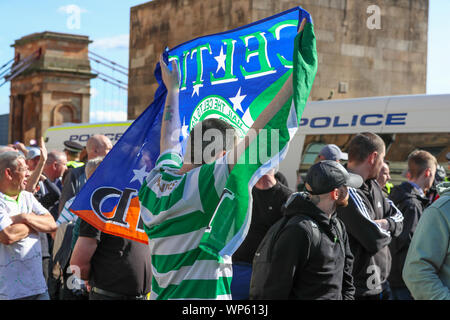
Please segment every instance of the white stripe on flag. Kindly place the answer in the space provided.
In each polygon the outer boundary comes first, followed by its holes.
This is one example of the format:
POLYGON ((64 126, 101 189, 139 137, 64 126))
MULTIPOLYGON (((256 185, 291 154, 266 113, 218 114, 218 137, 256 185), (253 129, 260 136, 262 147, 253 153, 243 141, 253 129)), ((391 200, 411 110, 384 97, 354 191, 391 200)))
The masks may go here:
POLYGON ((160 238, 155 238, 149 239, 149 244, 152 249, 152 254, 157 255, 167 255, 184 253, 190 250, 197 248, 206 227, 191 232, 178 235, 171 236, 167 236, 160 238))

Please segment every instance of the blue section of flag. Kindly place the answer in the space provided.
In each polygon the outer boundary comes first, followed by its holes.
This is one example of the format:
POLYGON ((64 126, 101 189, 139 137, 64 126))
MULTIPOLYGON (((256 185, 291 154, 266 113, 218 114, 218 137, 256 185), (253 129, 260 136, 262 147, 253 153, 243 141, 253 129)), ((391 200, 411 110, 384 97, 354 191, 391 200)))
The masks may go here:
MULTIPOLYGON (((298 21, 305 17, 311 23, 310 15, 299 7, 233 30, 192 40, 166 51, 163 56, 166 62, 175 60, 181 72, 180 109, 180 119, 182 126, 180 141, 185 142, 190 128, 191 122, 195 124, 195 119, 200 120, 202 112, 213 106, 206 104, 204 110, 195 109, 200 103, 209 97, 219 97, 228 107, 223 109, 231 116, 239 116, 238 122, 247 119, 243 130, 251 126, 250 118, 244 116, 252 102, 268 87, 290 70, 293 53, 293 40, 297 32, 298 21)), ((101 202, 96 208, 103 212, 110 212, 112 207, 111 199, 119 201, 121 192, 126 188, 134 190, 136 197, 146 171, 151 171, 159 154, 159 148, 161 121, 167 91, 162 82, 160 66, 158 62, 154 74, 159 85, 154 100, 146 110, 133 122, 88 181, 74 201, 70 209, 77 213, 79 211, 93 210, 92 201, 101 202), (109 200, 95 199, 91 195, 98 189, 106 186, 118 190, 109 200)))
POLYGON ((270 30, 279 23, 290 21, 300 22, 299 15, 305 15, 309 20, 311 16, 298 8, 290 10, 234 30, 192 40, 169 50, 169 57, 176 60, 182 74, 182 81, 186 86, 181 85, 180 96, 180 113, 181 123, 188 124, 194 107, 198 105, 201 100, 208 96, 219 95, 229 102, 238 115, 242 118, 253 100, 265 89, 290 69, 282 64, 281 58, 292 62, 293 47, 292 42, 297 32, 297 25, 283 27, 278 31, 279 41, 274 30, 270 30), (232 59, 227 59, 226 63, 232 63, 235 82, 229 79, 215 82, 211 80, 211 73, 215 79, 222 79, 225 75, 225 68, 220 63, 232 42, 234 45, 232 59), (243 72, 254 73, 262 68, 259 58, 266 60, 271 69, 262 76, 256 74, 245 77, 243 72), (262 37, 267 43, 267 57, 257 56, 255 52, 259 46, 262 37), (203 63, 203 67, 200 71, 197 66, 199 51, 203 63), (201 85, 195 86, 200 72, 201 85), (259 34, 259 40, 253 35, 259 34), (246 51, 249 52, 246 60, 246 51))

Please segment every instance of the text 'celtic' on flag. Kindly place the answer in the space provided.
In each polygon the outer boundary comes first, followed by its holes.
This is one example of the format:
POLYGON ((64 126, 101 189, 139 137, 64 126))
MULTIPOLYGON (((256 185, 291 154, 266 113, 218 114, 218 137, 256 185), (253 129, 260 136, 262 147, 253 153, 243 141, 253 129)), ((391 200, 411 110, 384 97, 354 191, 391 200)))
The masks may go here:
MULTIPOLYGON (((230 123, 242 138, 261 112, 272 100, 292 73, 294 84, 294 99, 280 111, 285 115, 269 123, 267 128, 280 130, 280 138, 278 160, 283 159, 290 138, 297 128, 312 85, 317 67, 314 32, 310 15, 301 8, 297 7, 276 15, 230 31, 194 39, 164 52, 165 61, 174 61, 181 74, 179 101, 181 129, 179 139, 184 147, 189 132, 198 123, 207 118, 220 118, 230 123), (299 23, 305 17, 307 24, 294 51, 294 41, 299 23), (300 66, 293 69, 294 62, 300 66)), ((153 167, 160 153, 159 146, 161 125, 165 99, 167 91, 161 79, 161 70, 158 62, 154 74, 159 84, 153 102, 131 125, 84 186, 69 209, 98 229, 111 234, 146 243, 147 239, 140 214, 138 192, 147 174, 153 167)), ((271 169, 258 158, 258 162, 246 168, 237 164, 231 173, 226 188, 240 200, 231 206, 243 205, 241 209, 232 212, 228 223, 217 228, 226 215, 215 214, 208 231, 202 239, 202 247, 207 250, 220 251, 224 254, 231 254, 245 237, 250 217, 248 213, 251 208, 251 195, 247 194, 259 177, 271 169), (244 185, 234 188, 243 181, 244 185)), ((226 201, 221 201, 216 213, 229 208, 226 201)))

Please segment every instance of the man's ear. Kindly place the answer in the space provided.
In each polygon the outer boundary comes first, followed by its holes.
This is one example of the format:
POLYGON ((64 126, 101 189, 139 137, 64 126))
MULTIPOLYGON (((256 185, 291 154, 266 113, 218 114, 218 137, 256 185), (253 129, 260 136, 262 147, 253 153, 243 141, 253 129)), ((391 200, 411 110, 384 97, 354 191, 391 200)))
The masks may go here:
POLYGON ((13 174, 13 170, 10 168, 6 168, 4 171, 4 175, 8 180, 12 180, 13 174))
POLYGON ((406 173, 406 178, 409 180, 411 180, 412 176, 410 171, 408 170, 406 173))
POLYGON ((373 152, 369 155, 368 160, 370 165, 374 165, 378 156, 378 152, 376 151, 373 152))
POLYGON ((339 190, 340 189, 336 188, 334 189, 329 193, 331 198, 332 198, 333 201, 336 201, 339 197, 339 190))
POLYGON ((424 172, 424 175, 426 178, 430 177, 431 173, 431 169, 430 168, 426 168, 424 172))

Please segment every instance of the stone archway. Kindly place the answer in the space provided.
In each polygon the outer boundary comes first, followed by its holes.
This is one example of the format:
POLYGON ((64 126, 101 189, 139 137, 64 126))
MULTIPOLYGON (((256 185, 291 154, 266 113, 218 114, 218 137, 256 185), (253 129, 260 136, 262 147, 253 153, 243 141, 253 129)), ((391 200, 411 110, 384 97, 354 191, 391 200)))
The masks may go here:
POLYGON ((53 126, 60 125, 64 123, 71 122, 79 122, 77 119, 76 112, 76 108, 72 105, 68 103, 58 104, 53 110, 52 125, 53 126))

